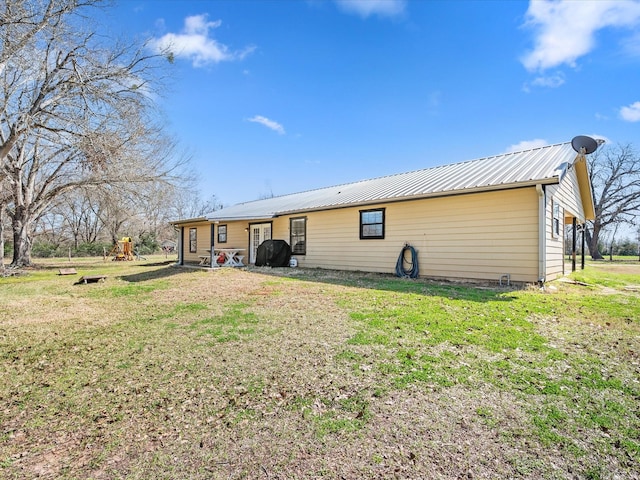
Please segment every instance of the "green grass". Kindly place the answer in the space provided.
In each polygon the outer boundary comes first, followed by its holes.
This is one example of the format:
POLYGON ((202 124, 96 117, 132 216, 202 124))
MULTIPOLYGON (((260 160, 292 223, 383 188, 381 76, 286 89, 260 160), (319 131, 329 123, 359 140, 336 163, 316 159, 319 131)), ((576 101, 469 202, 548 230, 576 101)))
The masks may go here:
MULTIPOLYGON (((347 295, 343 303, 359 326, 340 357, 359 364, 366 346, 370 347, 367 360, 377 365, 376 371, 389 380, 392 388, 405 388, 416 383, 440 391, 458 384, 473 389, 488 384, 503 392, 509 392, 527 407, 531 431, 545 448, 558 448, 566 455, 578 458, 584 456, 586 448, 604 455, 615 453, 639 461, 640 415, 637 407, 640 389, 637 379, 637 350, 617 351, 621 343, 632 340, 635 347, 640 323, 640 304, 637 295, 585 295, 585 290, 567 290, 553 297, 531 290, 500 292, 441 285, 433 288, 410 282, 396 287, 387 280, 371 283, 371 289, 347 295), (566 340, 573 344, 561 347, 539 325, 540 318, 560 326, 567 320, 566 340), (586 431, 603 432, 607 435, 585 447, 582 436, 586 431), (634 360, 635 368, 625 368, 616 362, 634 360), (606 327, 608 331, 598 331, 598 327, 606 327), (612 366, 610 361, 620 354, 612 366)), ((577 279, 588 279, 591 284, 612 287, 640 284, 640 276, 636 274, 621 275, 589 269, 572 276, 577 279)), ((482 409, 478 414, 486 419, 489 411, 482 409)), ((594 471, 590 466, 583 474, 594 471)))
POLYGON ((637 276, 629 274, 614 274, 604 271, 593 269, 577 272, 572 275, 572 278, 577 281, 596 286, 603 286, 617 288, 633 285, 637 285, 637 276))
POLYGON ((56 265, 0 281, 0 477, 11 479, 45 476, 60 478, 199 478, 260 477, 303 478, 316 471, 328 478, 401 476, 418 478, 459 477, 471 472, 477 478, 635 478, 640 457, 640 295, 626 287, 640 284, 640 274, 592 266, 571 276, 587 285, 555 283, 553 294, 534 289, 483 288, 375 275, 278 269, 273 275, 227 269, 210 272, 177 269, 152 260, 143 262, 81 264, 84 271, 108 275, 106 283, 73 286, 76 277, 58 277, 56 265))
POLYGON ((575 280, 581 282, 594 286, 603 286, 615 288, 640 285, 640 279, 637 273, 625 273, 625 267, 629 266, 640 267, 640 263, 636 257, 635 261, 630 261, 622 262, 622 265, 616 263, 606 262, 594 262, 584 270, 579 269, 571 274, 570 277, 575 280))
POLYGON ((237 341, 244 337, 250 336, 256 333, 255 324, 259 321, 254 313, 246 311, 247 304, 236 304, 229 306, 223 314, 206 318, 192 323, 190 328, 197 330, 200 336, 210 336, 214 341, 222 343, 225 342, 237 341))

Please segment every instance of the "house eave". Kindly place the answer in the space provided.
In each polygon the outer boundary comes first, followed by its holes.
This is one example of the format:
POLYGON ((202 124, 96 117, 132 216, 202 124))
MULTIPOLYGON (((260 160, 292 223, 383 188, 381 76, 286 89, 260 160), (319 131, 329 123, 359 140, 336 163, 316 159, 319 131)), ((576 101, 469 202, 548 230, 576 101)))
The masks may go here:
POLYGON ((584 155, 578 155, 574 163, 574 165, 578 181, 579 188, 586 220, 595 220, 595 208, 589 175, 587 159, 584 155))
POLYGON ((169 224, 175 226, 183 225, 193 223, 198 223, 207 221, 207 217, 196 217, 194 218, 177 220, 175 221, 170 221, 169 224))
POLYGON ((243 216, 223 216, 217 217, 214 215, 207 217, 206 220, 213 223, 227 222, 238 221, 251 221, 270 220, 278 216, 277 214, 269 214, 267 215, 259 215, 253 216, 249 215, 243 216))

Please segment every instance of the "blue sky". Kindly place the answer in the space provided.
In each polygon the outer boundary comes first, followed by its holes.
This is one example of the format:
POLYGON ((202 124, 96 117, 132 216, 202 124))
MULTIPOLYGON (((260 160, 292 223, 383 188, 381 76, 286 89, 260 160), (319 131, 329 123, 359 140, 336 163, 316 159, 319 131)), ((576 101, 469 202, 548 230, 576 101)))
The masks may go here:
POLYGON ((111 34, 148 38, 153 49, 171 48, 175 56, 170 89, 160 101, 169 129, 193 158, 193 168, 199 173, 202 197, 216 196, 225 205, 413 170, 559 142, 584 134, 604 138, 611 143, 640 143, 640 1, 544 1, 266 0, 120 0, 104 22, 111 34))

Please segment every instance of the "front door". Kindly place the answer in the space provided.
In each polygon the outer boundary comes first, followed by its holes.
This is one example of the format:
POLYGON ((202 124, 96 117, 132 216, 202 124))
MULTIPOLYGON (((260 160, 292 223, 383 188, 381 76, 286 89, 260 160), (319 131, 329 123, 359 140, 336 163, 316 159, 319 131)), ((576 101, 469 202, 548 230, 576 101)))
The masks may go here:
POLYGON ((252 224, 250 227, 250 263, 253 264, 255 263, 257 251, 258 247, 263 241, 271 239, 271 230, 272 226, 271 223, 264 223, 262 224, 252 224))

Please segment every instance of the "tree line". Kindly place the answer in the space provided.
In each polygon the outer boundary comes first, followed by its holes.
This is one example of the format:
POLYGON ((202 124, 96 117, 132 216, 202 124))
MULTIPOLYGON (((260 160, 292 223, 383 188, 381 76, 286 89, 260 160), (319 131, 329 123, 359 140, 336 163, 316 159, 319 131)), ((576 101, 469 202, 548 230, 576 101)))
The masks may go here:
MULTIPOLYGON (((108 0, 0 0, 0 189, 0 254, 5 250, 5 237, 10 236, 13 267, 30 266, 34 241, 40 240, 55 245, 73 245, 114 242, 122 235, 137 237, 174 238, 167 222, 171 219, 196 217, 221 206, 215 197, 203 202, 194 188, 194 177, 189 171, 189 156, 182 152, 161 121, 156 99, 161 97, 163 83, 173 59, 171 52, 156 55, 141 42, 116 40, 102 34, 92 18, 91 10, 108 7, 108 0)), ((603 259, 601 248, 603 234, 614 238, 624 224, 635 225, 640 209, 640 158, 631 145, 603 146, 588 158, 594 195, 596 218, 586 229, 587 241, 592 259, 603 259)))
POLYGON ((104 35, 92 20, 94 11, 108 6, 107 0, 0 0, 0 177, 0 253, 4 252, 5 237, 10 237, 13 267, 30 266, 34 241, 39 238, 54 243, 66 241, 75 245, 100 241, 114 242, 122 234, 172 236, 167 230, 169 218, 183 218, 195 209, 215 206, 199 200, 189 170, 189 156, 181 151, 162 123, 156 99, 161 97, 164 79, 168 76, 172 56, 152 53, 143 42, 117 40, 104 35))
MULTIPOLYGON (((205 202, 198 193, 168 189, 164 187, 148 197, 116 198, 99 191, 91 191, 79 190, 66 195, 41 217, 36 221, 32 238, 32 258, 45 257, 74 256, 96 256, 108 253, 118 240, 124 236, 132 238, 137 252, 144 255, 158 251, 165 245, 171 245, 177 236, 169 222, 179 218, 192 218, 199 217, 218 209, 222 206, 214 195, 205 202)), ((13 245, 10 240, 5 246, 5 253, 11 253, 13 245)))
MULTIPOLYGON (((604 259, 603 254, 613 251, 611 246, 621 242, 619 236, 625 229, 637 233, 640 242, 640 157, 632 144, 623 144, 609 145, 605 144, 588 157, 590 181, 594 197, 595 215, 595 220, 588 223, 585 233, 590 255, 595 260, 604 259)), ((622 237, 630 244, 634 240, 622 237)))

